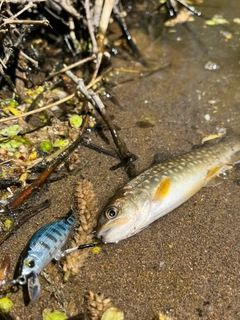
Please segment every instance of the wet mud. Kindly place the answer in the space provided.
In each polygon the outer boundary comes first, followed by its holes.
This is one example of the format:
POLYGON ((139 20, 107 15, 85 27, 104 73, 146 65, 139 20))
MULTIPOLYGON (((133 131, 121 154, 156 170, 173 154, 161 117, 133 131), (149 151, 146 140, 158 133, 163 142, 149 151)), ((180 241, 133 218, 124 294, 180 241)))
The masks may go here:
MULTIPOLYGON (((221 185, 203 189, 180 207, 151 225, 134 237, 116 244, 104 245, 100 253, 89 257, 79 275, 71 278, 67 283, 62 283, 61 261, 54 264, 51 276, 54 284, 50 284, 40 275, 41 293, 38 301, 28 306, 24 305, 24 294, 21 287, 18 292, 9 294, 14 303, 12 315, 21 320, 41 320, 43 308, 65 309, 67 314, 86 313, 85 295, 90 290, 96 293, 103 293, 114 301, 115 306, 124 311, 126 320, 136 320, 157 319, 159 312, 173 319, 235 320, 240 319, 240 282, 239 278, 240 260, 240 241, 239 186, 240 170, 235 170, 221 185)), ((120 133, 131 151, 139 157, 136 163, 138 173, 151 165, 154 155, 158 153, 163 158, 190 151, 193 146, 200 143, 203 137, 225 129, 230 133, 240 133, 239 125, 240 27, 233 19, 239 17, 240 3, 236 1, 205 1, 197 8, 210 18, 215 14, 222 14, 230 23, 224 25, 206 26, 204 20, 195 18, 195 21, 168 29, 163 29, 161 19, 156 15, 152 18, 146 14, 137 19, 132 18, 130 29, 145 59, 153 68, 164 67, 148 75, 120 74, 118 78, 118 84, 112 91, 121 103, 122 109, 107 100, 108 114, 114 116, 114 121, 121 129, 120 133), (215 63, 221 68, 209 71, 203 67, 210 61, 215 63), (227 40, 226 33, 232 33, 232 38, 227 40)), ((74 186, 84 177, 91 182, 99 199, 99 208, 103 207, 110 196, 129 180, 123 168, 112 171, 111 167, 117 164, 117 160, 81 146, 78 150, 82 160, 65 179, 50 184, 44 187, 37 197, 36 201, 51 199, 52 205, 17 231, 1 248, 1 257, 10 252, 12 264, 12 273, 22 250, 33 233, 47 222, 65 215, 73 202, 74 186)), ((133 60, 128 62, 114 57, 114 64, 119 67, 127 64, 127 68, 142 69, 141 65, 133 60)), ((112 143, 108 145, 100 139, 98 135, 90 133, 92 140, 106 148, 114 148, 112 143)))

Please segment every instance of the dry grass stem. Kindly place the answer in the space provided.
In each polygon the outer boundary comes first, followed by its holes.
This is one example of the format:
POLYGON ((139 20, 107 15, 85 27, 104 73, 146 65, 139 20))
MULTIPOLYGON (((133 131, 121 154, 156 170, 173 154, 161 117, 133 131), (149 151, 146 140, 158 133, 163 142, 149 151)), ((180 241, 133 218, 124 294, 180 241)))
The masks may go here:
POLYGON ((97 54, 98 50, 97 42, 95 36, 94 31, 94 27, 93 22, 92 15, 90 11, 90 5, 89 0, 85 0, 85 5, 86 15, 88 27, 89 34, 92 42, 92 46, 93 48, 92 50, 94 54, 97 54))
POLYGON ((74 63, 68 66, 66 65, 63 66, 65 67, 60 70, 54 73, 50 74, 48 78, 46 79, 48 80, 53 77, 57 75, 72 69, 83 64, 95 59, 96 57, 94 54, 93 56, 86 58, 76 62, 77 63, 74 63))
POLYGON ((43 107, 39 108, 35 110, 30 111, 19 115, 6 118, 0 119, 0 123, 3 122, 5 122, 13 120, 20 118, 37 113, 42 111, 53 107, 67 101, 71 99, 76 95, 74 94, 72 94, 68 96, 55 102, 43 107))
POLYGON ((0 28, 2 28, 6 25, 11 24, 24 24, 28 25, 35 24, 35 25, 37 24, 46 26, 50 26, 50 24, 48 20, 19 20, 9 19, 5 19, 4 23, 0 26, 0 28))
POLYGON ((110 18, 113 8, 115 0, 105 0, 104 4, 100 21, 99 26, 99 33, 105 36, 106 32, 109 22, 110 18))

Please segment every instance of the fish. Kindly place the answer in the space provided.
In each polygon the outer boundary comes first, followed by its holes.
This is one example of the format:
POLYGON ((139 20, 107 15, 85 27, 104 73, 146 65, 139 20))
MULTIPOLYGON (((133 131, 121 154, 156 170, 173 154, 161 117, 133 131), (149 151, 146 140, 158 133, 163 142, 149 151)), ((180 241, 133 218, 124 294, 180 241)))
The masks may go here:
POLYGON ((136 234, 161 217, 169 213, 185 202, 194 195, 203 187, 211 185, 216 185, 219 181, 219 176, 240 161, 240 136, 224 137, 218 143, 207 143, 185 154, 173 157, 158 164, 147 170, 132 180, 118 191, 108 202, 99 216, 96 231, 96 235, 104 243, 117 243, 136 234))
POLYGON ((67 216, 60 220, 52 222, 44 226, 37 231, 31 238, 23 251, 22 256, 22 260, 20 272, 20 275, 18 279, 18 283, 22 285, 27 283, 29 296, 31 301, 35 301, 40 293, 40 285, 38 275, 53 259, 58 260, 65 255, 62 249, 66 242, 73 227, 75 223, 76 219, 72 210, 70 210, 67 215, 67 216))

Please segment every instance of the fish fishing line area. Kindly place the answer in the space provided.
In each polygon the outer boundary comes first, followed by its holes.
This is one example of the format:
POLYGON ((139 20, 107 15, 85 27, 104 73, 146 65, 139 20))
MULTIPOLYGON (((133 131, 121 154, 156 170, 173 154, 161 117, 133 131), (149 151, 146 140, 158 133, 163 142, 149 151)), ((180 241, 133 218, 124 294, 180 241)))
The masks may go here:
MULTIPOLYGON (((28 207, 34 207, 49 199, 51 204, 14 231, 0 246, 0 264, 6 254, 10 254, 11 266, 6 279, 17 279, 21 253, 35 232, 48 223, 63 219, 71 209, 80 211, 88 207, 89 213, 96 212, 100 213, 108 201, 118 190, 129 182, 133 163, 137 175, 155 163, 189 152, 201 143, 204 138, 221 134, 240 135, 239 88, 240 72, 240 2, 223 0, 185 1, 203 14, 201 18, 194 15, 172 23, 165 22, 166 7, 159 8, 160 2, 131 1, 127 3, 129 11, 125 19, 129 31, 138 51, 133 52, 124 39, 118 49, 119 36, 115 39, 114 23, 107 32, 118 54, 111 56, 111 69, 98 70, 96 77, 90 78, 87 69, 63 71, 61 76, 65 84, 59 91, 47 88, 59 79, 52 77, 51 84, 44 82, 42 91, 46 98, 43 105, 34 106, 33 100, 39 95, 21 97, 21 102, 30 99, 33 110, 67 97, 63 92, 73 95, 65 105, 44 111, 39 118, 34 114, 22 118, 22 122, 0 123, 0 131, 16 124, 30 132, 29 123, 35 128, 47 125, 47 129, 34 133, 33 145, 46 141, 36 159, 50 157, 49 163, 53 164, 51 155, 70 145, 74 141, 79 140, 65 158, 69 164, 60 165, 47 183, 37 185, 38 191, 26 202, 28 207), (103 94, 93 85, 87 87, 86 79, 95 80, 107 70, 103 94), (114 142, 111 130, 111 123, 122 141, 114 142), (104 103, 103 108, 94 94, 96 91, 104 103), (76 186, 87 179, 93 187, 84 182, 79 190, 76 186), (82 85, 80 80, 83 75, 86 87, 82 85), (71 118, 79 112, 82 118, 71 118), (81 207, 76 210, 76 197, 81 207), (100 152, 94 145, 109 152, 100 152), (79 126, 73 121, 83 121, 79 126), (71 143, 65 144, 67 138, 71 143), (62 118, 65 124, 61 127, 62 118), (71 126, 65 125, 71 121, 71 126)), ((7 315, 16 320, 43 320, 43 310, 59 310, 70 318, 79 315, 77 319, 101 319, 100 315, 93 316, 89 312, 89 291, 111 299, 114 306, 123 312, 125 320, 176 320, 183 319, 200 320, 240 320, 240 217, 239 206, 240 184, 240 171, 237 165, 221 179, 221 183, 203 188, 185 203, 132 237, 117 243, 101 244, 99 252, 90 248, 88 254, 79 262, 77 250, 71 258, 66 257, 50 263, 39 276, 41 290, 36 301, 27 304, 27 289, 23 286, 1 289, 1 298, 6 296, 13 302, 13 306, 7 315)), ((88 216, 80 226, 77 220, 63 250, 79 245, 95 241, 94 234, 90 234, 97 219, 88 216)), ((0 140, 1 175, 3 180, 4 147, 10 149, 9 145, 3 145, 20 133, 11 134, 5 131, 0 140)), ((1 107, 1 120, 6 117, 19 116, 13 103, 1 107)), ((33 148, 21 139, 21 148, 33 148)), ((11 143, 12 157, 19 151, 11 143)), ((36 150, 25 151, 29 161, 30 157, 36 150)), ((64 64, 54 72, 71 64, 64 60, 64 64)), ((78 50, 71 39, 73 53, 78 50)), ((1 84, 10 85, 6 77, 1 84)), ((33 182, 25 179, 27 186, 33 182)), ((95 55, 90 63, 96 63, 95 55)), ((17 92, 22 87, 18 83, 17 92)), ((35 78, 36 74, 32 72, 31 77, 35 78)), ((76 221, 80 214, 75 213, 76 221)))

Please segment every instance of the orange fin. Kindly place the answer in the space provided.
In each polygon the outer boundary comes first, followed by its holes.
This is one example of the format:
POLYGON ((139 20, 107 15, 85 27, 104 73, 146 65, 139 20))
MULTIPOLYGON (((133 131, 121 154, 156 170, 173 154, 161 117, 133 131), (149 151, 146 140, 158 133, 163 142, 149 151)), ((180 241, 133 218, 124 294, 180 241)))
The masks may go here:
POLYGON ((208 171, 207 175, 204 180, 205 180, 205 187, 208 186, 215 186, 219 184, 224 180, 218 176, 223 170, 224 172, 224 167, 223 165, 219 165, 217 166, 212 168, 208 171))
POLYGON ((221 165, 214 167, 209 170, 205 179, 207 180, 212 178, 220 173, 222 170, 220 170, 224 167, 221 165))
POLYGON ((163 199, 165 197, 166 197, 169 191, 170 187, 170 179, 171 178, 167 177, 162 180, 157 188, 153 197, 153 201, 159 201, 163 199))

